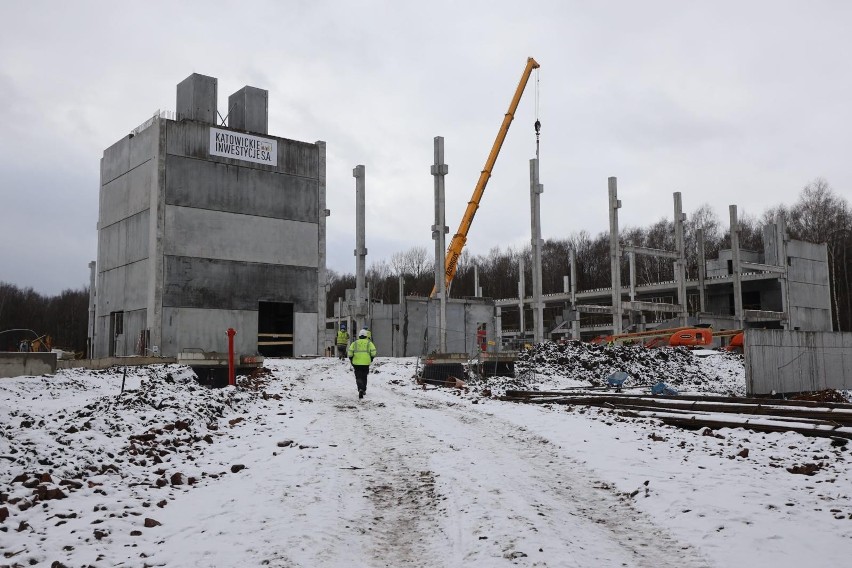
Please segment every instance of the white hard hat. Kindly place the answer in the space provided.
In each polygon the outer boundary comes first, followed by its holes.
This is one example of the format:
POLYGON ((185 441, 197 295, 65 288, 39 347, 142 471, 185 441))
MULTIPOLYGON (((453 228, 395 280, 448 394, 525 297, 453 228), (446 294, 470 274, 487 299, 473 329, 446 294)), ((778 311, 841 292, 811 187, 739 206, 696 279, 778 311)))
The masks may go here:
POLYGON ((367 336, 367 331, 363 329, 359 332, 359 338, 366 338, 367 336))

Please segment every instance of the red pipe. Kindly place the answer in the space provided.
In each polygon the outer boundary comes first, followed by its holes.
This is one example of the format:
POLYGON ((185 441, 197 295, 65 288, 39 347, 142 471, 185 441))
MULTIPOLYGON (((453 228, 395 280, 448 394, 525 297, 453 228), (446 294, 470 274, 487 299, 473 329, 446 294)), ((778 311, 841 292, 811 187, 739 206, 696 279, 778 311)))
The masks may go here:
POLYGON ((233 339, 237 332, 232 328, 228 328, 227 332, 228 340, 228 349, 229 381, 229 385, 235 386, 235 378, 234 355, 234 339, 233 339))

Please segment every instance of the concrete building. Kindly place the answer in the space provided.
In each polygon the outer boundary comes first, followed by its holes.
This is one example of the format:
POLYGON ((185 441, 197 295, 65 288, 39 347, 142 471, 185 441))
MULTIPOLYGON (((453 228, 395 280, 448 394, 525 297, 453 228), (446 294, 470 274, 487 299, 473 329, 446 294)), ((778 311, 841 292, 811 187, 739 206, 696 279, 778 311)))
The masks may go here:
POLYGON ((194 73, 178 85, 176 113, 158 113, 103 152, 101 170, 95 298, 91 326, 93 357, 156 353, 169 357, 186 350, 225 351, 227 328, 236 329, 235 348, 241 354, 289 355, 318 354, 325 336, 325 190, 325 142, 309 143, 268 135, 268 91, 247 86, 228 97, 227 127, 217 122, 217 79, 194 73))
MULTIPOLYGON (((738 240, 739 229, 736 206, 730 206, 732 247, 720 252, 717 259, 705 259, 703 237, 699 232, 698 252, 698 279, 686 279, 681 193, 674 193, 674 210, 676 250, 660 250, 622 244, 618 231, 618 210, 622 205, 617 195, 615 178, 609 178, 610 237, 612 287, 603 289, 578 290, 575 266, 570 267, 571 279, 565 278, 564 292, 545 295, 544 302, 551 310, 556 307, 563 314, 548 321, 547 328, 549 338, 580 338, 586 340, 598 336, 680 325, 706 324, 717 330, 761 328, 822 332, 832 331, 832 323, 827 246, 790 239, 783 224, 765 226, 763 234, 763 251, 751 251, 740 248, 738 240), (673 260, 675 280, 638 285, 634 265, 636 256, 641 254, 673 260), (630 273, 626 285, 620 274, 623 257, 629 260, 630 273)), ((523 282, 519 282, 520 298, 497 299, 496 306, 501 310, 528 311, 535 300, 524 293, 523 282)), ((523 329, 502 329, 500 335, 508 343, 530 342, 534 334, 524 325, 525 317, 517 317, 523 329)))

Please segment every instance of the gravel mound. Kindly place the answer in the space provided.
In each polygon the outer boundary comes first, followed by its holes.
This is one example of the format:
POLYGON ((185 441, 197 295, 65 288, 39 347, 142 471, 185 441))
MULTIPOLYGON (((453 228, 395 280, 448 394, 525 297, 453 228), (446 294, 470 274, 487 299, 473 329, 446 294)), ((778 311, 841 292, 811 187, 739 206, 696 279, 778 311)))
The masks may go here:
POLYGON ((651 349, 636 345, 604 345, 570 341, 564 343, 544 342, 520 353, 516 366, 516 379, 488 380, 492 389, 544 390, 586 386, 593 387, 606 386, 606 377, 617 371, 626 372, 631 378, 625 383, 624 387, 649 387, 661 381, 683 392, 702 392, 741 396, 745 395, 745 379, 742 355, 721 351, 702 357, 696 356, 694 352, 684 347, 664 347, 651 349))

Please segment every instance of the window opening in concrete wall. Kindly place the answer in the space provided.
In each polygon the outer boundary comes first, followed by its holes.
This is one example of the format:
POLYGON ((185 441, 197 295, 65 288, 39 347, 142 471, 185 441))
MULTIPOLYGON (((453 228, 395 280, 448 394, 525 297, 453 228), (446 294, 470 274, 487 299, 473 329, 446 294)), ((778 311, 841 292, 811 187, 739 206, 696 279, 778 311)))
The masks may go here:
POLYGON ((293 337, 294 321, 293 304, 281 302, 266 302, 260 301, 258 309, 258 351, 263 355, 269 357, 293 357, 293 337))
POLYGON ((762 309, 761 298, 760 291, 750 291, 746 292, 743 292, 743 309, 754 310, 758 310, 762 309))

